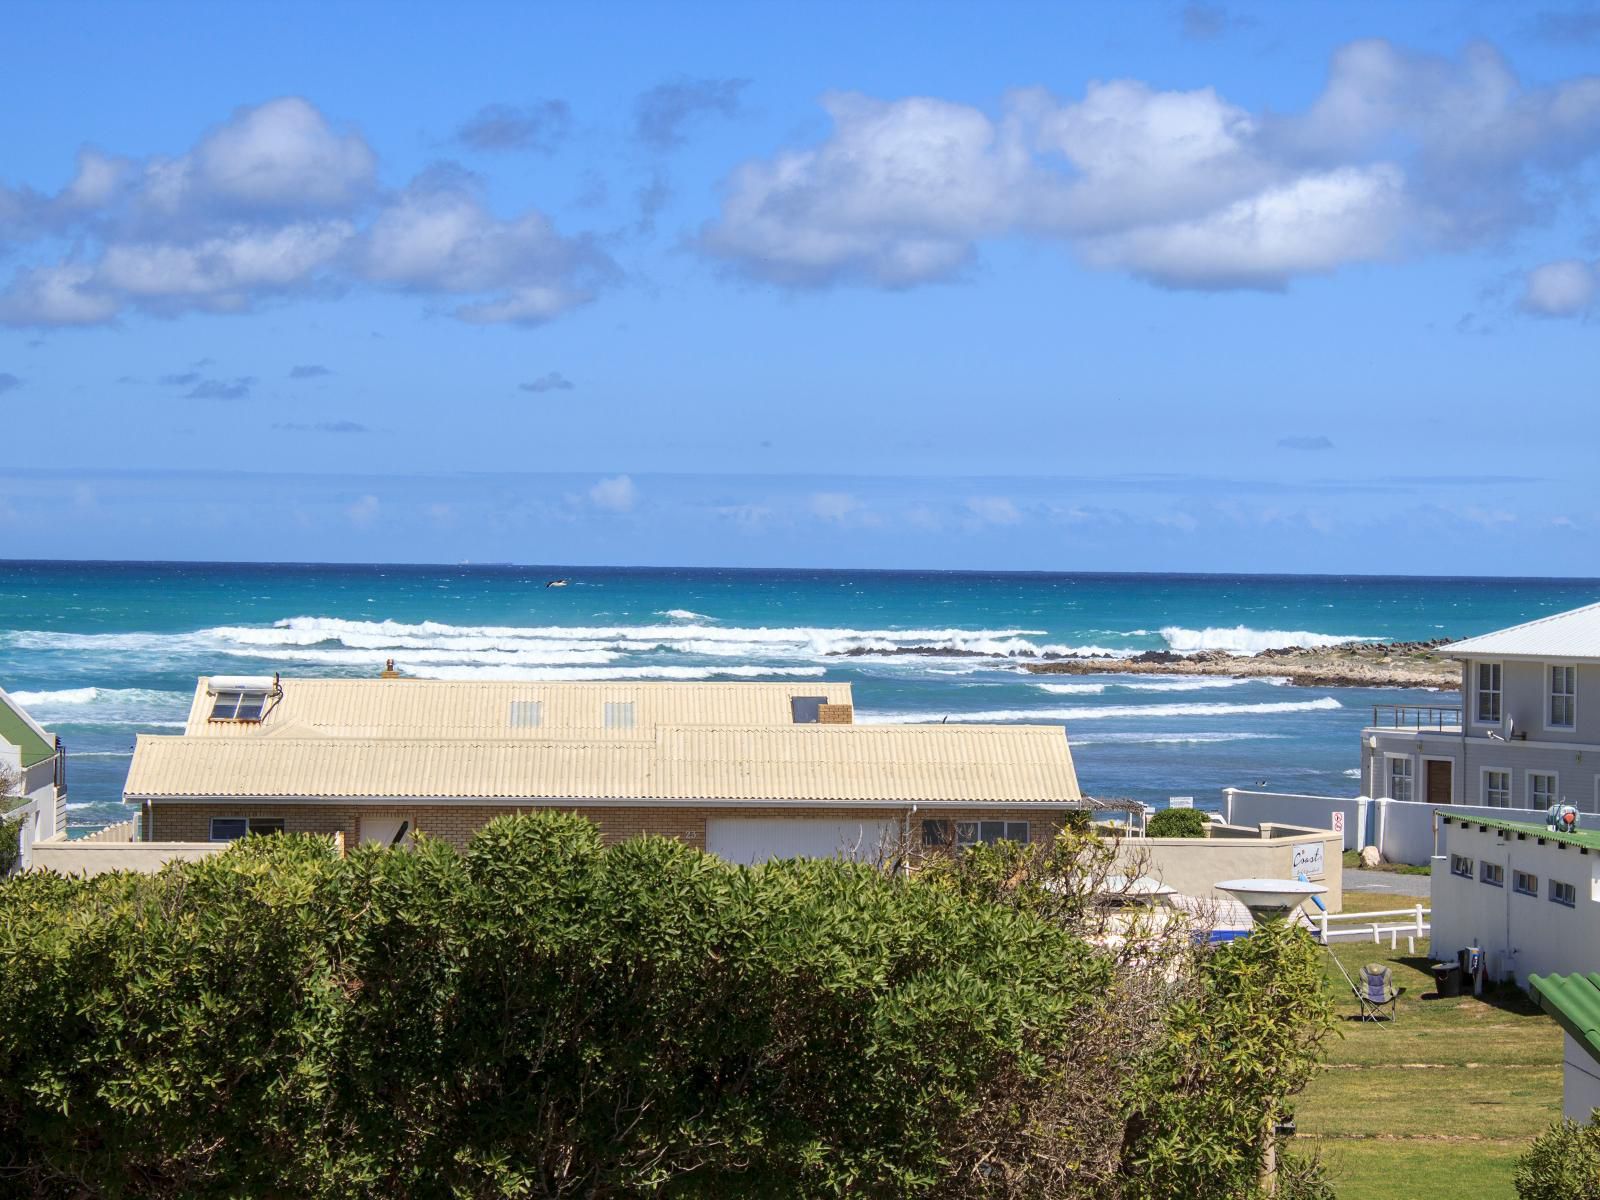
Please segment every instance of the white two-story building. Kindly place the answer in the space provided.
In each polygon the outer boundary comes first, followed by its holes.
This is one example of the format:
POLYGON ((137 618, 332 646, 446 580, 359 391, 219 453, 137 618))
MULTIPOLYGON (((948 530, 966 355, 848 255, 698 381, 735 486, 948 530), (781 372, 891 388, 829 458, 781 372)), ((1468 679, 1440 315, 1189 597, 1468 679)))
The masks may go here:
POLYGON ((1539 810, 1561 801, 1588 813, 1600 813, 1600 603, 1447 645, 1441 652, 1462 663, 1460 705, 1377 706, 1372 723, 1363 730, 1363 783, 1369 795, 1439 805, 1462 804, 1539 810))

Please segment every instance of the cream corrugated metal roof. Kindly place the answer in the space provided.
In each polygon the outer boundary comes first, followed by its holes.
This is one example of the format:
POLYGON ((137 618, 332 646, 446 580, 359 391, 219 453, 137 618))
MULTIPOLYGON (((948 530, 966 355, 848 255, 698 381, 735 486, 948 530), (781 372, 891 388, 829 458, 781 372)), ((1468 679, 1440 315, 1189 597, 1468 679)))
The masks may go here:
POLYGON ((1441 652, 1449 656, 1462 658, 1487 656, 1600 660, 1600 602, 1446 645, 1441 652))
POLYGON ((584 800, 696 801, 761 800, 876 802, 1068 802, 1081 799, 1068 742, 1057 726, 792 726, 659 727, 653 739, 543 739, 200 738, 144 735, 139 738, 125 789, 130 801, 190 798, 584 800))
POLYGON ((452 738, 479 737, 531 740, 577 737, 620 739, 649 738, 660 725, 791 725, 791 698, 820 696, 828 704, 852 704, 850 683, 821 681, 708 683, 566 682, 346 679, 281 679, 282 696, 269 704, 260 723, 210 721, 212 701, 207 677, 198 682, 186 729, 190 737, 245 739, 272 737, 452 738), (605 728, 605 704, 618 701, 634 703, 632 728, 605 728), (541 708, 538 726, 512 726, 511 706, 514 701, 539 701, 541 708))

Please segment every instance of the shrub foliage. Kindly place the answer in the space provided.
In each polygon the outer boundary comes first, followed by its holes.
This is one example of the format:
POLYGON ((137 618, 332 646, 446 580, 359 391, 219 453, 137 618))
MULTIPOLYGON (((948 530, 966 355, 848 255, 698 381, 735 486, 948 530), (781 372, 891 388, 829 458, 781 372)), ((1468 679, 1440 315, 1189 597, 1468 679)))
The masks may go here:
POLYGON ((1514 1184, 1519 1200, 1600 1200, 1600 1114, 1596 1114, 1585 1125, 1569 1119, 1557 1122, 1537 1138, 1517 1163, 1514 1175, 1514 1184))
POLYGON ((1146 830, 1147 836, 1166 838, 1201 838, 1206 836, 1207 818, 1198 810, 1169 808, 1157 811, 1148 820, 1146 830))
POLYGON ((365 847, 341 859, 324 840, 296 837, 249 838, 219 856, 152 875, 19 876, 0 885, 0 1192, 31 1197, 677 1197, 1250 1195, 1260 1163, 1263 1122, 1303 1081, 1320 1028, 1315 981, 1300 995, 1307 940, 1285 932, 1206 953, 1169 938, 1103 949, 1104 912, 1088 889, 1044 885, 1086 877, 1095 839, 1068 834, 1056 848, 986 848, 909 875, 813 860, 737 869, 671 840, 642 839, 605 849, 587 820, 543 813, 493 821, 464 853, 424 839, 410 852, 365 847))

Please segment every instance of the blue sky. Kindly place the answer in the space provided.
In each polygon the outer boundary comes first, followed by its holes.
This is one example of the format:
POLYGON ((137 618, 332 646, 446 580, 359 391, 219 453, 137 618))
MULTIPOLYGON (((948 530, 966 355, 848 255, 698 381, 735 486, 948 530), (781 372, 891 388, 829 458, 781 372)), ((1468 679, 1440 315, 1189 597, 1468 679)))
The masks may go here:
POLYGON ((1600 8, 1453 4, 181 5, 23 4, 10 10, 16 46, 0 84, 0 397, 14 442, 0 477, 0 555, 36 556, 1600 575, 1600 425, 1596 408, 1600 8))

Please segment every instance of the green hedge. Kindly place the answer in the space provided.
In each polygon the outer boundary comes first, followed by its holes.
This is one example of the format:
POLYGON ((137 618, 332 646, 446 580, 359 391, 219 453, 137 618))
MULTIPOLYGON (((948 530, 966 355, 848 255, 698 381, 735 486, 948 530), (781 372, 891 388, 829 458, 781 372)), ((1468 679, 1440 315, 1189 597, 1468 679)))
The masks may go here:
POLYGON ((1154 813, 1149 819, 1146 826, 1146 836, 1169 838, 1201 838, 1207 835, 1208 820, 1200 810, 1167 808, 1154 813))
MULTIPOLYGON (((1280 965, 1294 982, 1299 942, 1261 938, 1197 957, 1191 983, 1147 999, 1172 1020, 1134 1030, 1149 1053, 1119 1051, 1113 1034, 1135 974, 1079 937, 1072 924, 931 872, 907 878, 856 865, 800 861, 741 870, 669 839, 642 839, 605 849, 589 821, 547 813, 493 821, 464 853, 425 839, 409 853, 366 847, 341 860, 325 841, 304 837, 251 838, 204 862, 82 881, 35 873, 0 882, 0 1193, 36 1197, 497 1197, 1148 1196, 1141 1179, 1178 1178, 1193 1196, 1247 1196, 1259 1163, 1261 1119, 1294 1087, 1310 1022, 1300 1001, 1274 989, 1280 965)), ((1001 859, 977 852, 950 870, 991 870, 1001 859)))

